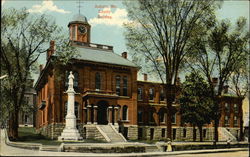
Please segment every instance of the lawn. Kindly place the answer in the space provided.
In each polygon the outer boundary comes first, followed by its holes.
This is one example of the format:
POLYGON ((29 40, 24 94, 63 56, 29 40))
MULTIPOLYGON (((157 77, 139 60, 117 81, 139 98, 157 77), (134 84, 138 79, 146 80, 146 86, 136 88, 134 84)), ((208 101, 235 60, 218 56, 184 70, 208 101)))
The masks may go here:
POLYGON ((45 145, 60 145, 62 143, 107 143, 104 141, 93 139, 86 139, 83 141, 66 141, 62 142, 60 141, 54 140, 47 138, 44 136, 40 134, 36 133, 35 128, 27 127, 20 127, 18 131, 19 135, 19 136, 18 140, 15 141, 20 142, 35 143, 39 143, 45 145))
POLYGON ((29 127, 20 127, 18 130, 19 136, 18 140, 15 141, 20 142, 36 143, 40 143, 44 145, 60 145, 62 142, 56 140, 52 140, 47 138, 44 136, 40 134, 36 133, 35 128, 29 127))

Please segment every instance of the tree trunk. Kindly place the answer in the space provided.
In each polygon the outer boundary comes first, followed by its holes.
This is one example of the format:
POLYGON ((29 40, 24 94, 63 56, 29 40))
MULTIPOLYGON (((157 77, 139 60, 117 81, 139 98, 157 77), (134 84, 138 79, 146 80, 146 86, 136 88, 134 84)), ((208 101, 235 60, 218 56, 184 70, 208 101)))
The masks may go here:
POLYGON ((18 112, 19 114, 18 110, 14 110, 13 113, 12 112, 9 120, 9 138, 12 140, 17 140, 18 136, 18 112))
POLYGON ((216 116, 214 123, 214 141, 216 145, 216 142, 218 142, 218 125, 219 121, 217 117, 216 116))
POLYGON ((243 141, 244 140, 243 127, 243 120, 241 115, 240 117, 240 136, 239 141, 243 141))
POLYGON ((166 96, 167 112, 167 138, 169 138, 172 142, 172 104, 175 98, 175 94, 176 94, 173 86, 171 85, 166 85, 166 96))
POLYGON ((203 140, 202 129, 202 125, 198 126, 200 137, 200 142, 204 141, 203 140))
POLYGON ((195 125, 193 123, 193 141, 196 141, 196 134, 195 125))

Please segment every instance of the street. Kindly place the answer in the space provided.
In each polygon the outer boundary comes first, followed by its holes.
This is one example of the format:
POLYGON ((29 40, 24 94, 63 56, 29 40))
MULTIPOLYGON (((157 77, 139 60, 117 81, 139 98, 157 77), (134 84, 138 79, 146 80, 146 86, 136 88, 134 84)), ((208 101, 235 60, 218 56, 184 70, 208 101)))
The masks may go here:
POLYGON ((189 157, 193 156, 198 157, 248 157, 248 151, 225 152, 213 153, 204 153, 200 154, 196 151, 187 151, 169 152, 160 152, 140 153, 121 153, 111 154, 105 153, 107 154, 93 153, 84 153, 64 152, 57 152, 43 151, 35 150, 23 149, 9 146, 5 144, 4 139, 5 138, 4 131, 1 130, 1 135, 0 156, 131 156, 159 156, 168 156, 185 157, 189 157), (196 152, 195 154, 191 154, 192 152, 196 152), (184 152, 186 153, 184 154, 180 154, 184 152))

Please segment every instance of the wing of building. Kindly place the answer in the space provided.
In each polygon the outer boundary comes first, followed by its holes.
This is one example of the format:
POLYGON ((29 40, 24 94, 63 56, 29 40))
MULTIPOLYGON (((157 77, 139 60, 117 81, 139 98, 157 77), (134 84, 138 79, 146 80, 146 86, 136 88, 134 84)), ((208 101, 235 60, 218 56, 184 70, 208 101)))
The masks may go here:
MULTIPOLYGON (((38 97, 37 104, 38 109, 36 120, 36 128, 43 134, 55 140, 59 136, 64 128, 67 102, 67 94, 66 94, 69 71, 73 71, 74 77, 74 88, 76 92, 75 103, 75 112, 77 119, 77 126, 82 137, 87 138, 94 138, 109 141, 122 141, 124 136, 127 139, 146 139, 155 140, 166 139, 166 113, 165 92, 162 83, 151 82, 147 80, 147 75, 144 75, 144 81, 137 81, 137 74, 140 68, 135 64, 128 60, 126 51, 119 55, 113 51, 113 46, 91 43, 91 26, 89 25, 86 17, 82 15, 76 15, 69 24, 70 38, 71 44, 75 47, 78 52, 78 56, 72 59, 70 63, 65 66, 56 64, 53 58, 57 57, 55 50, 54 41, 51 41, 47 54, 47 61, 45 66, 40 68, 40 75, 35 85, 38 97), (123 137, 119 136, 118 132, 122 133, 123 137), (112 132, 112 137, 107 133, 112 132)), ((232 97, 223 99, 222 104, 222 108, 226 110, 223 114, 220 123, 220 127, 231 129, 235 137, 238 136, 242 119, 241 101, 232 97)), ((192 127, 181 123, 181 116, 178 111, 179 107, 177 100, 174 105, 172 120, 173 128, 173 140, 192 140, 194 135, 192 127)), ((204 128, 203 136, 205 140, 213 140, 213 129, 211 125, 204 128)), ((197 140, 200 135, 197 130, 197 136, 197 140)))

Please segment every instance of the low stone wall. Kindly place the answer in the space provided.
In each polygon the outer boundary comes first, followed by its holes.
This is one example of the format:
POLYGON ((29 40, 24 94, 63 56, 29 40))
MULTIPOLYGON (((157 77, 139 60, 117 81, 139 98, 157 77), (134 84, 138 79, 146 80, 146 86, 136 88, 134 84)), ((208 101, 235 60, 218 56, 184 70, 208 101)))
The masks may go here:
MULTIPOLYGON (((51 123, 53 124, 49 124, 37 130, 38 132, 47 137, 51 139, 57 139, 60 135, 61 137, 61 134, 64 128, 65 128, 65 124, 63 123, 51 123)), ((77 126, 78 129, 80 134, 82 137, 86 137, 86 131, 84 131, 84 125, 82 123, 78 123, 77 126)))
MULTIPOLYGON (((138 126, 138 132, 139 132, 139 128, 141 130, 142 134, 142 139, 145 140, 166 140, 167 138, 167 127, 163 126, 138 126)), ((193 127, 172 127, 172 137, 175 133, 175 138, 173 137, 173 141, 193 141, 193 127)), ((203 140, 206 141, 212 141, 214 136, 214 132, 213 128, 205 128, 204 126, 203 131, 203 140)), ((196 141, 199 141, 200 135, 198 128, 196 128, 196 141)), ((139 133, 136 135, 139 136, 139 133)))
POLYGON ((62 148, 62 151, 67 152, 75 152, 92 153, 132 153, 145 152, 145 146, 123 146, 125 145, 119 146, 120 145, 112 146, 108 145, 94 146, 84 145, 80 145, 64 144, 62 148))
POLYGON ((128 139, 133 140, 139 139, 138 138, 138 126, 136 125, 128 125, 124 127, 128 127, 128 139))

